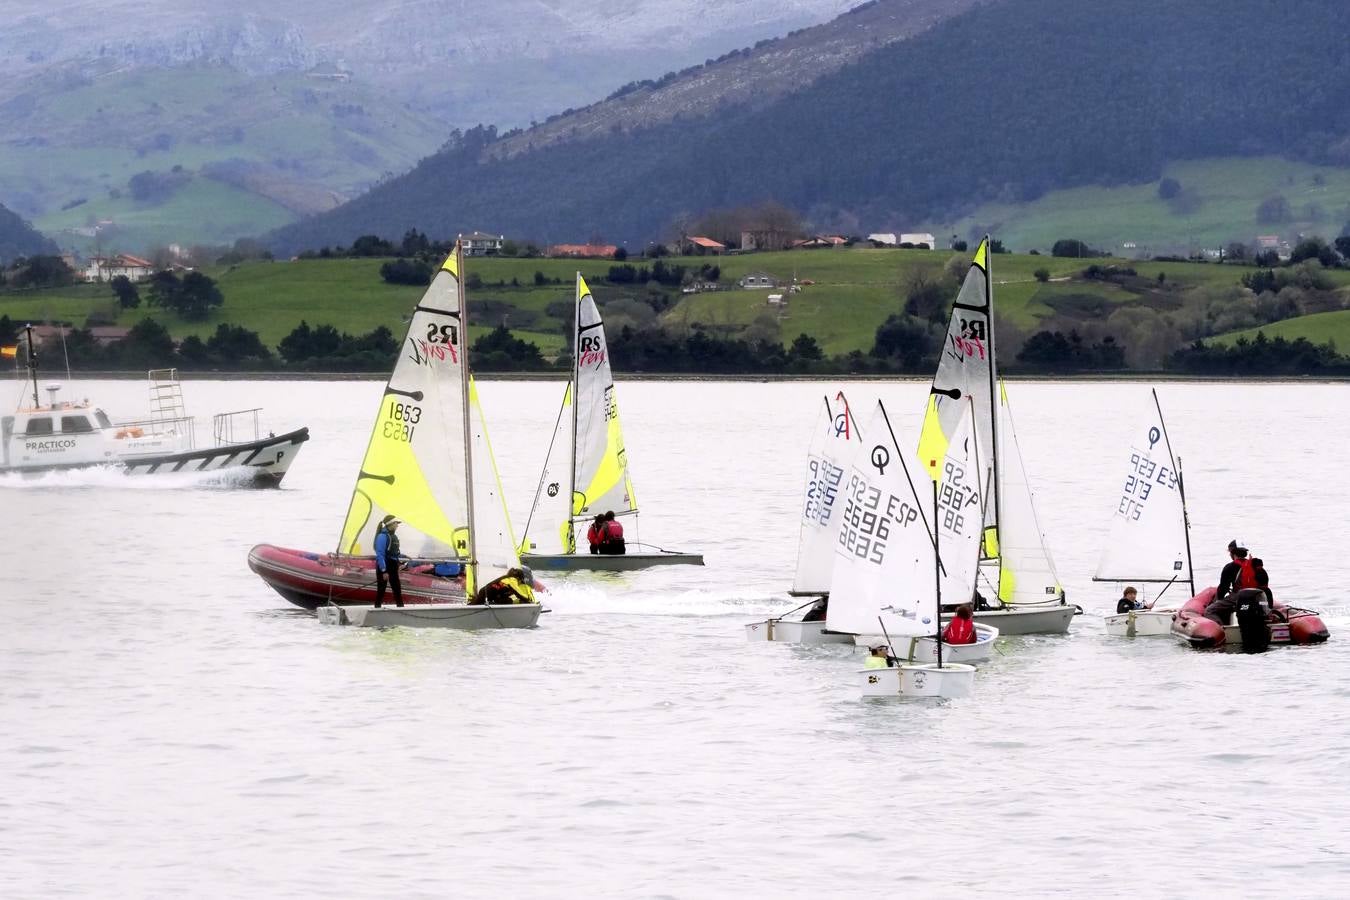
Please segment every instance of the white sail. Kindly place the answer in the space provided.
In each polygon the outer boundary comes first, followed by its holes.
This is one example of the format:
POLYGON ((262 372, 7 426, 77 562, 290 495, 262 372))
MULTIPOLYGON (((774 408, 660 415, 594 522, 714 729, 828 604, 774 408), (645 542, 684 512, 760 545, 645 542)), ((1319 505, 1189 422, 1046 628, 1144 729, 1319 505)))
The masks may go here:
POLYGON ((1000 383, 998 447, 998 482, 1001 492, 998 527, 1000 562, 997 598, 1006 605, 1059 603, 1063 593, 1035 508, 1032 490, 1025 469, 1013 425, 1005 387, 1000 383))
MULTIPOLYGON (((932 535, 928 528, 925 506, 917 497, 911 475, 913 463, 908 464, 894 439, 883 404, 879 401, 865 431, 869 439, 858 444, 848 466, 838 503, 840 519, 826 624, 831 631, 868 635, 880 632, 879 616, 885 619, 885 630, 891 635, 915 636, 935 633, 937 604, 932 535)), ((915 470, 925 488, 929 483, 915 470)))
POLYGON ((554 433, 540 478, 530 516, 527 522, 521 552, 555 555, 576 553, 576 535, 571 516, 572 496, 572 432, 573 424, 572 383, 568 383, 554 433))
POLYGON ((477 392, 476 384, 471 378, 469 386, 469 413, 471 436, 471 466, 473 519, 472 546, 477 565, 475 571, 471 566, 465 592, 471 596, 476 589, 505 574, 509 569, 519 566, 519 559, 499 476, 477 392))
POLYGON ((836 407, 832 408, 828 397, 823 397, 820 416, 813 434, 806 461, 797 563, 792 589, 793 594, 825 593, 829 591, 839 519, 837 512, 842 503, 836 502, 843 488, 844 473, 861 438, 842 390, 836 396, 836 407))
POLYGON ((585 280, 578 273, 575 351, 574 420, 575 473, 573 483, 573 519, 585 518, 609 511, 620 515, 638 510, 629 475, 603 322, 585 280))
MULTIPOLYGON (((968 406, 973 406, 973 423, 980 460, 995 460, 995 416, 993 386, 996 375, 988 284, 988 238, 979 245, 955 302, 930 393, 920 438, 918 456, 927 467, 943 459, 960 420, 968 406)), ((996 523, 997 502, 995 486, 993 482, 985 487, 985 525, 992 530, 996 523)), ((996 555, 997 534, 990 530, 984 555, 991 557, 996 555)))
POLYGON ((1120 490, 1116 496, 1109 537, 1100 559, 1094 578, 1098 580, 1154 582, 1189 582, 1186 523, 1179 473, 1155 395, 1122 446, 1120 490))
POLYGON ((390 513, 404 522, 399 534, 404 555, 423 557, 468 557, 468 492, 466 479, 465 396, 466 365, 458 261, 453 253, 444 263, 416 307, 394 369, 383 392, 373 430, 355 484, 339 543, 339 553, 370 555, 378 524, 390 513))
POLYGON ((978 443, 975 437, 973 404, 968 404, 960 419, 939 470, 929 472, 938 482, 937 527, 939 534, 938 552, 942 561, 942 605, 948 606, 969 602, 973 597, 979 565, 984 506, 983 487, 990 483, 988 463, 978 454, 978 443))

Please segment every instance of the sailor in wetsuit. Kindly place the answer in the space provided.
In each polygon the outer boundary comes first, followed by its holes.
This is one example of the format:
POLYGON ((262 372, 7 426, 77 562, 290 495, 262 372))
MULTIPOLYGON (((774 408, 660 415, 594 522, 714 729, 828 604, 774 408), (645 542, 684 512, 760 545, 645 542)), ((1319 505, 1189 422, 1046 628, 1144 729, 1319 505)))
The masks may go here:
POLYGON ((1124 590, 1122 596, 1118 601, 1116 613, 1121 614, 1145 609, 1146 605, 1137 599, 1137 590, 1131 586, 1127 586, 1124 590))

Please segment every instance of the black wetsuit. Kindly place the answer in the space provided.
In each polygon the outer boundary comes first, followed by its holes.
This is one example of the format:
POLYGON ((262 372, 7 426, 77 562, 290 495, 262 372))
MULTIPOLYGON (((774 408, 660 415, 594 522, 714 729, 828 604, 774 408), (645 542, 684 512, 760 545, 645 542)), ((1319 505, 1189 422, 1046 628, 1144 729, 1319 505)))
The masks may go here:
POLYGON ((1243 567, 1236 561, 1232 561, 1222 569, 1219 585, 1214 599, 1207 606, 1203 615, 1221 625, 1226 626, 1232 613, 1236 611, 1240 604, 1237 598, 1237 593, 1233 590, 1243 567))
POLYGON ((385 568, 380 567, 377 553, 376 572, 377 593, 374 606, 380 609, 386 592, 386 582, 392 591, 396 606, 400 607, 404 605, 401 592, 401 584, 399 578, 399 561, 401 557, 397 535, 389 531, 380 532, 388 538, 384 552, 385 568))
POLYGON ((824 621, 827 616, 827 601, 822 600, 816 602, 807 612, 803 617, 802 622, 824 621))
POLYGON ((1131 601, 1124 597, 1118 600, 1116 614, 1123 614, 1131 611, 1143 609, 1143 604, 1136 601, 1131 601))

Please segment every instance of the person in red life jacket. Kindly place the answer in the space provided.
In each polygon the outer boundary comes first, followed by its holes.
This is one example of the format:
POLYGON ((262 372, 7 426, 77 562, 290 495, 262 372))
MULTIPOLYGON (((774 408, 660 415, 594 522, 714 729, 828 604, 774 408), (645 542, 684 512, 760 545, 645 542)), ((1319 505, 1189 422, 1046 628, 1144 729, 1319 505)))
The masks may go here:
POLYGON ((617 521, 613 511, 607 511, 604 515, 603 537, 600 543, 599 552, 603 554, 616 555, 622 555, 626 553, 626 547, 622 525, 617 521))
POLYGON ((589 546, 589 550, 591 554, 599 554, 601 551, 601 546, 604 538, 605 522, 603 515, 597 515, 587 530, 587 538, 589 546))
POLYGON ((973 620, 973 610, 971 604, 963 604, 957 607, 955 614, 942 633, 943 642, 953 645, 963 645, 976 643, 977 637, 973 620))
POLYGON ((1240 545, 1233 539, 1227 547, 1231 560, 1222 570, 1215 598, 1206 608, 1204 615, 1218 624, 1225 626, 1229 623, 1229 616, 1237 610, 1239 603, 1236 596, 1237 592, 1258 587, 1257 581, 1248 549, 1240 545))

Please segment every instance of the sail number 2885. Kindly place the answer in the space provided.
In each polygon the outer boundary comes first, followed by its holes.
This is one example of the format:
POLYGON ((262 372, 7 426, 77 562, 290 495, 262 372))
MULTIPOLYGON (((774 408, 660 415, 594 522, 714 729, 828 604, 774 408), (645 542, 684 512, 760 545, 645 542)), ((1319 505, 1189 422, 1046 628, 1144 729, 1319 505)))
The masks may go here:
POLYGON ((411 442, 414 431, 414 427, 420 420, 421 408, 413 404, 407 404, 396 402, 391 405, 388 418, 383 422, 382 437, 398 441, 411 442))

